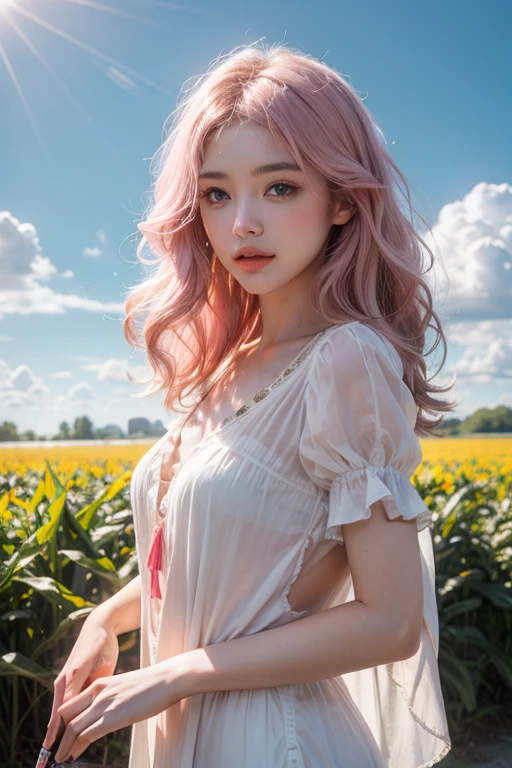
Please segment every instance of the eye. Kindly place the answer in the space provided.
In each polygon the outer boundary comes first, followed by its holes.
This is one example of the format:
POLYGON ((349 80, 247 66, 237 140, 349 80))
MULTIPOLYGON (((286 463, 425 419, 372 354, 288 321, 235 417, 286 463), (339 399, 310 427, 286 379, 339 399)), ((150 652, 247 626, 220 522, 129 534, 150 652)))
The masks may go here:
POLYGON ((286 198, 292 196, 293 194, 298 188, 284 182, 276 182, 270 186, 269 189, 276 188, 276 187, 285 188, 291 191, 288 194, 284 195, 275 195, 278 197, 284 197, 286 198))
MULTIPOLYGON (((267 188, 267 193, 270 189, 279 188, 284 188, 287 190, 287 194, 282 194, 270 195, 281 199, 289 199, 293 194, 299 190, 299 188, 285 182, 275 182, 267 188)), ((205 198, 209 205, 214 205, 217 203, 224 202, 221 200, 212 200, 210 196, 215 193, 219 192, 222 194, 228 194, 219 188, 215 187, 211 187, 204 191, 199 193, 199 198, 205 198)))

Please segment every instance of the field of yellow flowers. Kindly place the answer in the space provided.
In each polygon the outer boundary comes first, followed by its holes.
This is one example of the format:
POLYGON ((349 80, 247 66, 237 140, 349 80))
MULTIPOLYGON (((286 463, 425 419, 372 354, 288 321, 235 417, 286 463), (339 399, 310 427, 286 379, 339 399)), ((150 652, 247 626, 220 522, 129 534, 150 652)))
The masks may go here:
MULTIPOLYGON (((511 489, 512 471, 512 438, 430 438, 420 440, 423 458, 412 479, 428 506, 433 501, 428 489, 436 493, 438 502, 441 494, 447 497, 456 491, 462 480, 479 485, 488 482, 493 486, 498 501, 503 501, 511 489)), ((120 478, 125 482, 129 482, 133 468, 153 443, 84 445, 78 442, 64 447, 48 445, 36 447, 0 448, 0 475, 16 474, 20 479, 26 473, 43 475, 48 461, 65 487, 70 487, 73 483, 84 488, 88 478, 94 477, 100 480, 106 476, 120 478)), ((11 490, 11 499, 16 492, 11 490)))
MULTIPOLYGON (((105 473, 116 476, 134 467, 153 443, 85 445, 78 443, 64 447, 48 445, 38 447, 0 448, 0 473, 15 472, 22 476, 24 467, 36 473, 43 473, 47 459, 62 479, 84 469, 99 478, 105 473)), ((426 474, 435 478, 447 494, 454 488, 456 479, 463 473, 469 480, 486 480, 498 469, 503 476, 510 476, 512 469, 512 438, 430 438, 420 440, 423 454, 423 460, 414 476, 418 481, 426 474)))

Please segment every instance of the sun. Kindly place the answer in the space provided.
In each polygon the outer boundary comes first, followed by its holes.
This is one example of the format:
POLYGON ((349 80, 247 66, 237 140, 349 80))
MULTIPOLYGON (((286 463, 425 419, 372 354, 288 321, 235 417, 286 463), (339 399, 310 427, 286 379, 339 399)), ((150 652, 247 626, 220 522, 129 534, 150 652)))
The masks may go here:
MULTIPOLYGON (((45 18, 45 6, 48 6, 48 0, 32 0, 38 12, 33 10, 29 0, 0 0, 0 70, 4 67, 30 121, 39 144, 50 160, 50 155, 25 91, 23 83, 18 76, 16 62, 10 55, 6 42, 15 37, 24 44, 29 53, 36 58, 40 65, 39 71, 46 70, 65 94, 67 99, 79 112, 94 130, 95 126, 91 117, 76 97, 73 89, 68 88, 60 72, 53 69, 30 36, 35 24, 50 35, 61 39, 102 63, 106 75, 115 82, 110 76, 113 71, 160 91, 167 97, 175 98, 177 94, 89 44, 71 35, 64 29, 45 18)), ((162 26, 158 23, 146 15, 139 16, 124 9, 125 0, 115 0, 121 7, 106 5, 99 0, 53 0, 57 6, 87 9, 92 13, 100 13, 107 18, 123 19, 157 28, 162 26)), ((215 13, 201 9, 189 8, 184 4, 179 5, 161 0, 132 0, 146 7, 151 6, 164 10, 178 11, 216 17, 215 13)))

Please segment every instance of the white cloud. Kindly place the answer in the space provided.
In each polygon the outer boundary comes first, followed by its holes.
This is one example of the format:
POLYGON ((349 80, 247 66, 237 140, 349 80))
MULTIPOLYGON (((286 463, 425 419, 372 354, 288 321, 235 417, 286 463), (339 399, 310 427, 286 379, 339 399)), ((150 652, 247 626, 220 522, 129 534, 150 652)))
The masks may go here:
MULTIPOLYGON (((28 412, 43 408, 46 412, 57 411, 64 413, 67 408, 74 412, 76 408, 84 408, 91 404, 97 404, 99 397, 88 382, 83 381, 73 384, 63 395, 54 395, 46 385, 41 377, 36 376, 30 367, 24 364, 12 369, 4 360, 0 359, 0 411, 5 412, 6 409, 13 409, 22 408, 28 412)), ((66 370, 49 374, 56 379, 65 379, 72 378, 72 374, 66 370)), ((71 417, 67 413, 66 418, 71 417)))
POLYGON ((14 389, 30 392, 34 386, 39 386, 43 388, 42 381, 39 377, 35 377, 28 365, 21 365, 11 371, 10 382, 14 389))
POLYGON ((101 229, 97 230, 96 235, 97 238, 100 242, 105 243, 107 242, 107 237, 105 232, 100 228, 101 229))
POLYGON ((72 270, 68 269, 61 273, 59 273, 59 277, 65 279, 69 279, 74 277, 74 273, 72 270))
POLYGON ((103 251, 98 247, 84 247, 82 252, 84 256, 89 257, 98 257, 102 255, 103 251))
POLYGON ((132 382, 128 379, 127 372, 129 371, 131 376, 137 378, 148 375, 149 371, 148 366, 140 366, 128 367, 128 361, 121 359, 111 358, 101 363, 99 362, 92 362, 82 365, 80 369, 96 373, 98 381, 110 381, 119 383, 132 385, 132 382))
POLYGON ((4 360, 0 359, 0 390, 8 380, 10 376, 10 369, 8 365, 4 360))
POLYGON ((40 279, 47 279, 56 269, 48 257, 41 257, 41 249, 34 225, 27 223, 22 224, 6 211, 1 211, 0 216, 0 259, 1 281, 3 292, 6 290, 29 291, 35 280, 40 279))
POLYGON ((125 383, 128 381, 126 372, 127 370, 127 361, 125 360, 111 358, 105 362, 102 368, 99 372, 98 377, 98 381, 112 381, 125 383))
POLYGON ((10 408, 27 407, 35 406, 40 407, 41 399, 49 395, 50 391, 41 378, 35 375, 29 366, 25 365, 21 365, 12 370, 5 361, 0 360, 0 409, 10 408))
POLYGON ((30 265, 35 279, 39 280, 48 281, 53 274, 57 273, 57 268, 53 265, 48 257, 43 257, 39 254, 37 254, 34 260, 30 265))
POLYGON ((68 391, 66 395, 58 399, 62 402, 87 402, 98 399, 98 395, 94 391, 88 382, 81 382, 72 386, 68 391))
POLYGON ((505 183, 499 185, 482 182, 474 187, 462 200, 445 205, 441 210, 436 224, 432 229, 434 242, 429 232, 423 238, 434 253, 437 262, 425 278, 431 282, 433 278, 437 284, 432 286, 437 297, 437 285, 441 285, 446 296, 439 307, 439 314, 447 316, 449 320, 477 321, 491 319, 503 319, 512 317, 512 186, 505 183), (441 269, 447 274, 441 274, 441 269))
POLYGON ((7 336, 0 336, 0 343, 9 343, 13 341, 14 340, 13 337, 7 336))
POLYGON ((489 383, 497 379, 510 379, 512 375, 512 320, 498 322, 484 321, 475 324, 463 323, 452 324, 446 330, 447 341, 449 349, 456 345, 463 347, 463 354, 454 366, 458 379, 464 378, 466 383, 489 383))
POLYGON ((457 375, 469 377, 473 383, 488 383, 497 377, 512 377, 512 343, 503 339, 495 339, 490 346, 478 348, 467 347, 464 351, 463 356, 456 364, 457 375))
MULTIPOLYGON (((0 319, 7 314, 66 314, 68 309, 84 310, 91 312, 111 312, 117 314, 125 314, 124 304, 120 302, 107 303, 71 294, 64 294, 54 291, 50 286, 40 284, 48 281, 57 273, 57 269, 49 257, 42 255, 42 250, 34 225, 27 223, 21 223, 7 211, 0 211, 0 302, 3 314, 0 319)), ((70 276, 65 272, 66 277, 70 276)))

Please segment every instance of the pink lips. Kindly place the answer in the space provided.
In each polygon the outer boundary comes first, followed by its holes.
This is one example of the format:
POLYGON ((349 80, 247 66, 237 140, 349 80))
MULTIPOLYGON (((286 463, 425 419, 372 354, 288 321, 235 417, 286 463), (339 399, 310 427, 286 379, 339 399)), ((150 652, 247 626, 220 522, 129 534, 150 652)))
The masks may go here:
POLYGON ((252 246, 246 245, 247 246, 242 246, 235 252, 234 258, 237 259, 243 255, 251 256, 255 256, 270 257, 274 255, 270 253, 252 246))
POLYGON ((273 256, 252 256, 247 258, 241 258, 237 259, 237 265, 245 271, 250 271, 250 272, 259 270, 270 264, 275 257, 273 256))

